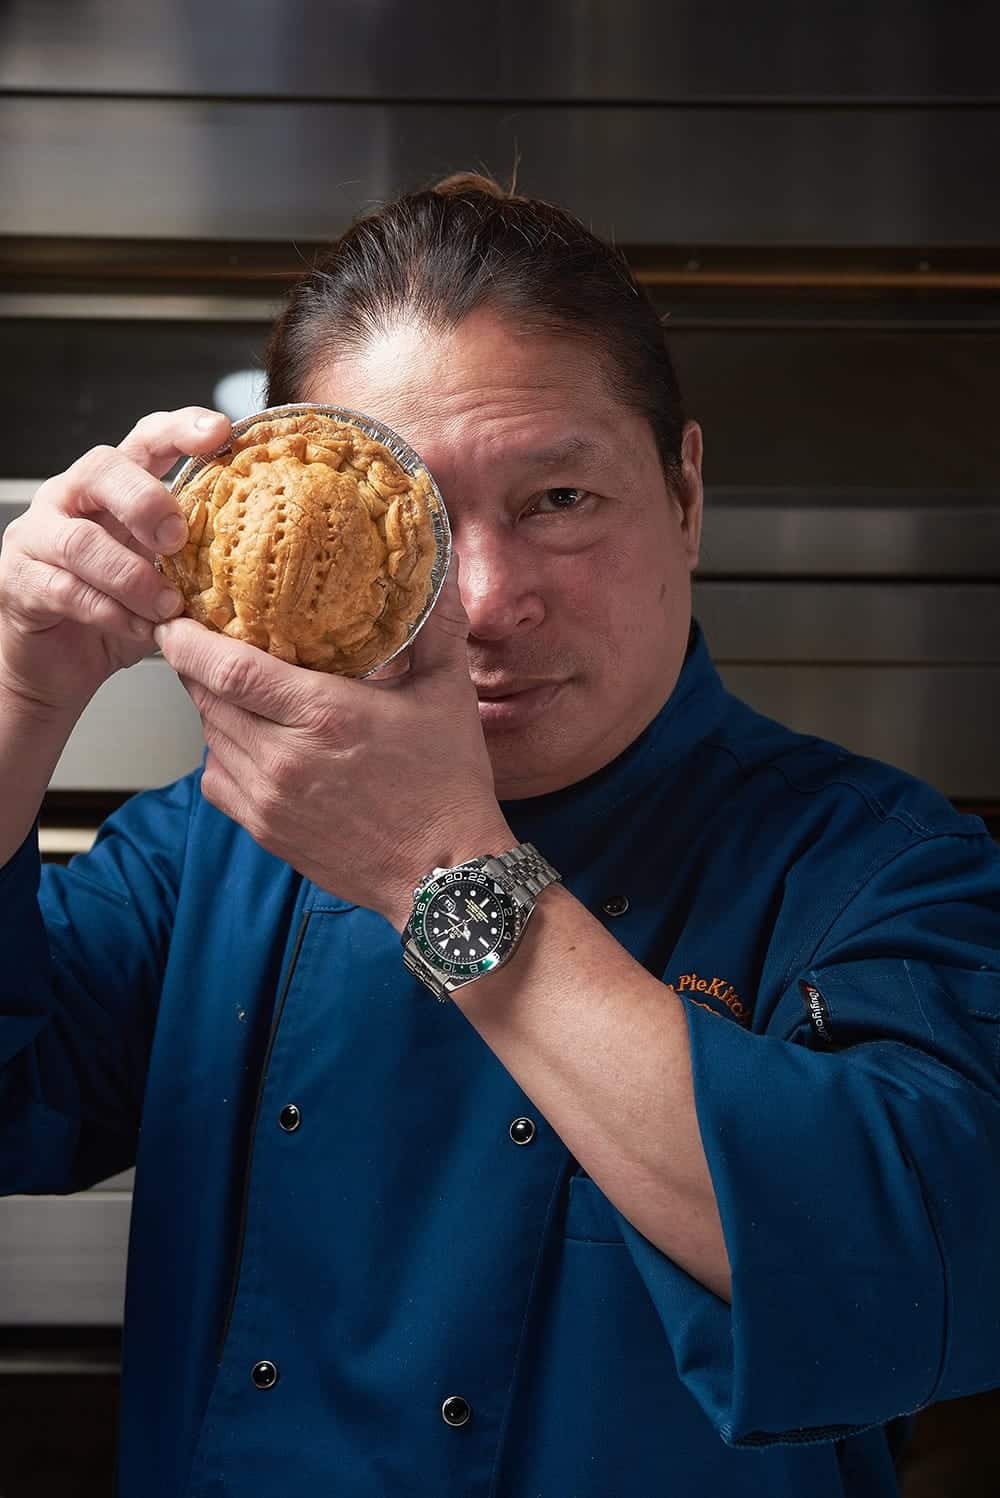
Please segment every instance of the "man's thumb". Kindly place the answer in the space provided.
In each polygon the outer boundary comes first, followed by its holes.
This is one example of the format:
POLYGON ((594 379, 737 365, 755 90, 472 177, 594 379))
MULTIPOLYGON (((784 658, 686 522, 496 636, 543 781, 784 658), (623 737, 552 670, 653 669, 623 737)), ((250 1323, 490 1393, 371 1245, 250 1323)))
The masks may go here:
POLYGON ((463 605, 458 584, 459 562, 457 555, 453 552, 448 572, 437 600, 430 614, 414 639, 411 649, 411 668, 423 673, 444 668, 459 662, 463 669, 467 669, 467 653, 466 644, 470 628, 469 620, 463 605))

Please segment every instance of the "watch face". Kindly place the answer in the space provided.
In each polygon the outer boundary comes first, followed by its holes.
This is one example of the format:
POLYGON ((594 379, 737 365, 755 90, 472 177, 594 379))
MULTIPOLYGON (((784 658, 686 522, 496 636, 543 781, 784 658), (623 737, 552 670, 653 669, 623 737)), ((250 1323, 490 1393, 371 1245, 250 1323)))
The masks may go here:
POLYGON ((426 886, 417 901, 413 925, 414 937, 420 951, 435 968, 452 976, 476 976, 499 965, 513 946, 519 927, 519 911, 507 893, 480 869, 459 869, 448 871, 426 886))

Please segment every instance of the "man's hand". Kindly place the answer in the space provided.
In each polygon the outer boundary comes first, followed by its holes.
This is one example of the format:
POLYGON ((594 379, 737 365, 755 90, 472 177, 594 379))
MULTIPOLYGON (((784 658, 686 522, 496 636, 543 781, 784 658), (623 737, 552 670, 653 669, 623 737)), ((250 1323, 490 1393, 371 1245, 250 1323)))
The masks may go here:
POLYGON ((181 597, 154 568, 154 554, 177 552, 185 543, 187 528, 179 507, 159 479, 182 454, 210 452, 228 437, 229 423, 223 414, 193 407, 144 417, 118 447, 97 447, 41 486, 27 512, 7 526, 0 555, 0 691, 41 711, 74 717, 108 676, 154 652, 153 625, 181 608, 181 597))
POLYGON ((453 567, 435 608, 402 664, 395 662, 374 680, 358 681, 294 667, 186 619, 175 619, 155 631, 165 659, 176 669, 200 713, 209 750, 202 783, 204 797, 247 829, 258 843, 335 896, 380 912, 401 930, 410 912, 413 886, 436 865, 447 866, 480 854, 502 851, 516 841, 500 812, 466 657, 468 626, 453 567))

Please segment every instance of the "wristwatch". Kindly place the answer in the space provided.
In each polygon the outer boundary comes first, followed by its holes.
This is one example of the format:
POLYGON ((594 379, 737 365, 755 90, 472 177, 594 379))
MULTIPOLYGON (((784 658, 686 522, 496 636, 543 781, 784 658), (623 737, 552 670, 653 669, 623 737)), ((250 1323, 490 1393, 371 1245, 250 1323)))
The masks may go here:
POLYGON ((435 868, 414 890, 414 908, 401 937, 405 966, 425 983, 438 1000, 445 1001, 457 989, 506 963, 513 955, 541 891, 561 877, 530 843, 521 843, 501 855, 476 858, 451 868, 435 868))

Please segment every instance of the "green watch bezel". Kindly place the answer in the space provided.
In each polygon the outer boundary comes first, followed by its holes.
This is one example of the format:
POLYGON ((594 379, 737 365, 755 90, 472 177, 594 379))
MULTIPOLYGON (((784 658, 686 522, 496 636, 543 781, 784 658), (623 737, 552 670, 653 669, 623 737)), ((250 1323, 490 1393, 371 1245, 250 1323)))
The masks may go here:
POLYGON ((421 958, 433 971, 450 981, 459 982, 476 978, 501 966, 516 945, 524 925, 525 911, 513 898, 509 889, 483 870, 479 865, 458 865, 434 875, 418 889, 408 927, 409 935, 421 958), (451 885, 463 881, 479 885, 493 894, 501 904, 504 915, 503 929, 494 946, 483 958, 475 962, 456 962, 445 959, 426 935, 424 918, 435 897, 451 885))

